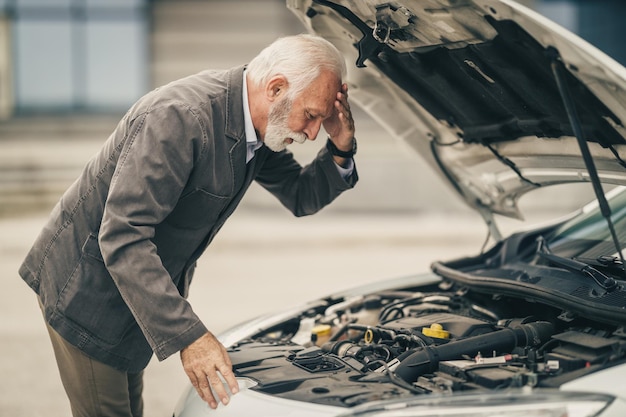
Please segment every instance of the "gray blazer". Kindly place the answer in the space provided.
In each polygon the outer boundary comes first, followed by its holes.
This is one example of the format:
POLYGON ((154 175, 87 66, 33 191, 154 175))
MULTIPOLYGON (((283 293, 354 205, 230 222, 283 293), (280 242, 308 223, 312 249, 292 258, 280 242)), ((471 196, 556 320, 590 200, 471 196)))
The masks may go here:
POLYGON ((123 118, 97 155, 90 160, 79 177, 61 198, 20 268, 20 275, 40 297, 47 322, 68 341, 95 359, 121 370, 136 372, 145 368, 153 352, 162 360, 188 345, 207 331, 186 300, 187 293, 196 261, 237 206, 253 179, 273 194, 296 216, 314 214, 345 190, 353 187, 357 180, 356 169, 348 182, 341 177, 330 154, 323 148, 309 165, 302 168, 288 151, 276 153, 263 146, 247 165, 242 96, 243 66, 226 71, 206 71, 184 78, 152 91, 138 101, 123 118))

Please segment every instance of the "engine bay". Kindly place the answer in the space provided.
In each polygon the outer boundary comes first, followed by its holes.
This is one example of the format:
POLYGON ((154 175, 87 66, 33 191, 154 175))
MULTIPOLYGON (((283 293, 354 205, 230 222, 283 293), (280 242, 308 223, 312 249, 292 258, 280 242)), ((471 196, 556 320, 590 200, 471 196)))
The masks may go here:
POLYGON ((431 394, 444 394, 482 390, 496 390, 529 386, 555 388, 573 379, 626 361, 626 335, 620 326, 567 315, 562 310, 530 300, 471 291, 446 280, 419 287, 361 295, 350 298, 328 298, 301 314, 235 344, 229 350, 236 376, 248 378, 256 383, 252 389, 267 394, 289 399, 343 407, 352 407, 366 402, 431 394))

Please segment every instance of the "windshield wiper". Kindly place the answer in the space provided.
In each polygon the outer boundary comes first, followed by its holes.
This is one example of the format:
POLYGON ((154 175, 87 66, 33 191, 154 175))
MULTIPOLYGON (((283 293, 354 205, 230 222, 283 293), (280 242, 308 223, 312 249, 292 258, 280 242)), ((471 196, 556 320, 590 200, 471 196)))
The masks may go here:
POLYGON ((598 268, 602 270, 606 270, 609 274, 616 275, 621 274, 623 270, 623 264, 618 256, 610 255, 602 255, 595 258, 590 258, 576 257, 575 259, 581 262, 586 263, 594 267, 598 268))
POLYGON ((607 291, 610 292, 616 289, 618 285, 617 281, 613 278, 606 275, 590 265, 581 261, 563 257, 551 253, 544 238, 540 236, 538 239, 538 247, 536 252, 538 256, 549 261, 555 265, 563 268, 569 271, 578 273, 589 277, 595 281, 598 285, 607 291))

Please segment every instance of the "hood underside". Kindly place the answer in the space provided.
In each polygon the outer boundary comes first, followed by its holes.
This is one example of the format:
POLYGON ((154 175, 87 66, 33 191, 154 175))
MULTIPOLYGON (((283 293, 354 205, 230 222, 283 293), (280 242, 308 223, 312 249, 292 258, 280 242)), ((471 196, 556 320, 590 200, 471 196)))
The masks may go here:
POLYGON ((310 30, 332 42, 343 52, 350 63, 348 76, 351 98, 395 137, 404 140, 453 185, 471 206, 480 210, 521 218, 517 204, 519 197, 531 190, 548 185, 591 181, 576 135, 587 144, 601 182, 616 185, 626 185, 626 164, 623 159, 626 142, 626 70, 593 47, 555 24, 511 1, 434 0, 402 1, 346 0, 291 0, 287 4, 310 30), (574 113, 567 111, 555 75, 562 73, 562 83, 573 104, 574 113))

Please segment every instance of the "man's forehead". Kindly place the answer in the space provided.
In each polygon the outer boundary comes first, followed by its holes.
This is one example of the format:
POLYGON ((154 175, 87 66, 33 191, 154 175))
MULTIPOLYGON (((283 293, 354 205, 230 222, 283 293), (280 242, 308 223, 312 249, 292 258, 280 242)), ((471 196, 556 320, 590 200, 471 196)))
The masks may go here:
POLYGON ((326 118, 331 116, 336 98, 341 86, 340 81, 333 73, 326 71, 322 71, 318 77, 301 93, 300 97, 307 111, 314 116, 319 116, 326 118))
POLYGON ((311 116, 318 117, 325 119, 331 116, 333 107, 334 100, 333 100, 330 105, 323 108, 314 105, 310 106, 306 106, 306 109, 311 116))
POLYGON ((311 93, 303 95, 303 102, 306 109, 314 116, 329 117, 332 113, 338 90, 330 89, 325 89, 325 91, 315 90, 311 93))

